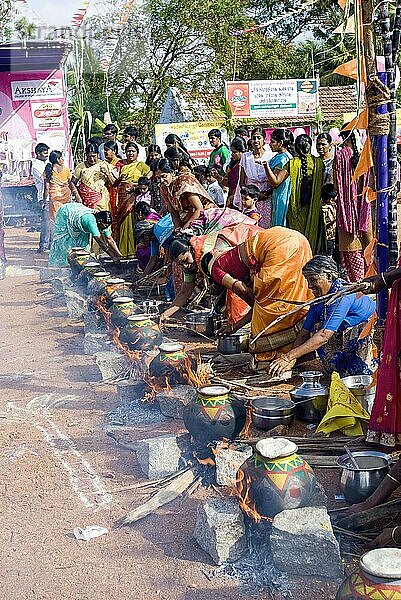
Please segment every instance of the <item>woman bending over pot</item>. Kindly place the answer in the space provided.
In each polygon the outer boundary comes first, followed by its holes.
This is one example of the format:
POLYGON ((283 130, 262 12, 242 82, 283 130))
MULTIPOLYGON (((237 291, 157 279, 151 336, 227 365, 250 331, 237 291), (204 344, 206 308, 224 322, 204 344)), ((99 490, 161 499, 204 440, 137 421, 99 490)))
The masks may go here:
MULTIPOLYGON (((276 359, 271 365, 269 371, 270 375, 277 376, 293 367, 297 359, 316 350, 326 372, 337 371, 342 378, 347 375, 372 374, 376 367, 376 354, 373 342, 373 329, 376 304, 369 296, 353 293, 345 296, 328 305, 323 303, 314 305, 310 308, 307 316, 291 350, 276 359)), ((346 282, 340 278, 338 266, 331 257, 318 255, 313 258, 303 267, 302 272, 313 295, 317 298, 327 294, 342 291, 346 282)))

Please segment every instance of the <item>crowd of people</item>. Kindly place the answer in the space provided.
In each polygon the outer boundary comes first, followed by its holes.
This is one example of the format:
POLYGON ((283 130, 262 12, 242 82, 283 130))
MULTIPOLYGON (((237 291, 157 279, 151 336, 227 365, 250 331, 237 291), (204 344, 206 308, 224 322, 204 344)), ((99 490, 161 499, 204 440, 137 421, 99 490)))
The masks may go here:
MULTIPOLYGON (((105 127, 103 140, 89 140, 83 162, 76 165, 72 174, 64 164, 62 154, 40 143, 35 148, 34 174, 43 208, 39 253, 50 244, 49 266, 66 266, 69 247, 87 246, 93 238, 99 249, 118 261, 123 257, 136 257, 142 276, 149 275, 164 266, 167 275, 166 298, 170 304, 160 317, 163 324, 188 303, 197 288, 207 286, 212 296, 214 309, 224 313, 227 322, 219 333, 233 333, 250 323, 252 371, 267 370, 271 376, 279 376, 316 351, 327 373, 335 371, 342 375, 373 374, 379 361, 373 342, 375 303, 370 297, 356 293, 341 297, 331 304, 317 304, 308 311, 302 304, 314 298, 341 291, 347 283, 364 280, 367 268, 364 251, 372 240, 371 206, 366 196, 367 182, 365 177, 354 177, 359 151, 355 133, 345 130, 341 132, 342 142, 335 145, 329 133, 320 133, 314 141, 304 133, 294 138, 291 130, 282 128, 274 130, 267 144, 265 129, 256 126, 250 133, 245 125, 238 127, 229 146, 224 142, 219 129, 209 131, 211 150, 208 164, 197 164, 177 134, 169 134, 165 140, 165 153, 154 143, 145 148, 137 142, 138 130, 127 126, 120 143, 115 125, 105 127)), ((395 444, 401 432, 401 411, 389 410, 388 374, 379 377, 378 393, 369 432, 371 441, 395 444)), ((385 350, 389 345, 394 376, 399 381, 399 365, 390 342, 385 338, 385 350)), ((370 281, 373 292, 394 279, 388 275, 370 281)))

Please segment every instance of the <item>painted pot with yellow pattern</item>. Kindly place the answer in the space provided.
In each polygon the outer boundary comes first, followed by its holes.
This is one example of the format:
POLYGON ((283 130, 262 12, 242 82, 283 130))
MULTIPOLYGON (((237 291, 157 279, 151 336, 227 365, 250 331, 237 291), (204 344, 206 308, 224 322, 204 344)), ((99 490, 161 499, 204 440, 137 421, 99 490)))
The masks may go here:
POLYGON ((301 456, 296 453, 297 447, 294 443, 284 438, 272 438, 259 441, 256 445, 256 452, 240 467, 237 487, 240 494, 245 502, 250 502, 255 508, 257 513, 263 517, 272 518, 281 511, 288 509, 294 509, 309 505, 315 491, 316 481, 312 468, 301 456), (282 441, 282 449, 277 452, 267 451, 267 447, 277 445, 282 441))
POLYGON ((243 402, 236 398, 231 396, 229 388, 225 386, 217 385, 209 385, 197 389, 197 396, 185 407, 183 416, 185 425, 188 430, 196 441, 205 444, 225 438, 230 439, 236 438, 244 426, 246 417, 246 411, 243 402))
POLYGON ((114 326, 120 328, 126 326, 128 317, 138 311, 138 307, 134 303, 131 297, 120 296, 113 299, 112 304, 110 309, 111 315, 111 321, 114 326))
POLYGON ((401 549, 395 548, 380 548, 368 552, 361 557, 359 570, 348 576, 339 588, 336 596, 336 600, 401 600, 401 549))
POLYGON ((131 350, 153 350, 161 343, 163 336, 159 327, 147 314, 136 314, 128 316, 126 325, 121 333, 121 339, 128 344, 131 350))

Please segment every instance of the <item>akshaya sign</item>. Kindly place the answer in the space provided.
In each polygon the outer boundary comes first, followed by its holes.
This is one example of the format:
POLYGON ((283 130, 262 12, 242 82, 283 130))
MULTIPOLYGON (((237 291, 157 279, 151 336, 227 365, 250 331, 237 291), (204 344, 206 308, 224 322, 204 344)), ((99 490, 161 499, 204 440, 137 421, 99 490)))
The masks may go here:
POLYGON ((12 101, 37 100, 46 100, 50 98, 62 98, 64 97, 62 80, 57 78, 51 78, 44 80, 36 80, 12 81, 11 83, 12 101))
POLYGON ((253 118, 264 117, 270 117, 279 118, 305 116, 315 116, 319 105, 318 92, 318 81, 314 79, 304 79, 300 80, 290 79, 286 80, 264 80, 242 81, 229 81, 225 83, 226 96, 235 117, 249 117, 253 118))

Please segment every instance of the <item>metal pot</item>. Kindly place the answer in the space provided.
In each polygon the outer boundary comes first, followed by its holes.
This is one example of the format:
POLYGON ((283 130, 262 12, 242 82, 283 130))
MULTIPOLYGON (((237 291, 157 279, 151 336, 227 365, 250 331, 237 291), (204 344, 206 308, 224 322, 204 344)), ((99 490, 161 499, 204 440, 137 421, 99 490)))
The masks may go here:
POLYGON ((318 371, 308 371, 301 374, 304 382, 298 387, 290 391, 291 398, 295 404, 295 416, 301 420, 309 422, 320 422, 326 412, 328 397, 328 391, 326 387, 320 383, 320 378, 322 377, 322 373, 318 371))
POLYGON ((352 452, 360 468, 356 469, 352 464, 348 455, 344 454, 337 459, 337 463, 341 470, 340 485, 343 493, 347 502, 351 504, 362 502, 372 494, 387 474, 392 460, 390 456, 381 452, 367 450, 367 451, 352 452))
POLYGON ((372 409, 376 391, 376 386, 370 387, 373 381, 373 377, 369 375, 355 375, 342 378, 342 381, 360 403, 365 410, 370 414, 372 409))
POLYGON ((237 330, 237 332, 220 337, 218 341, 218 351, 224 354, 228 355, 233 354, 237 354, 248 351, 250 334, 248 330, 244 329, 237 330))
POLYGON ((207 336, 211 337, 215 335, 215 331, 220 327, 221 321, 216 315, 214 315, 208 311, 196 311, 186 315, 186 326, 192 330, 207 336))
POLYGON ((280 424, 289 426, 293 423, 295 404, 290 400, 286 398, 274 397, 258 397, 251 399, 251 405, 252 421, 255 426, 260 429, 268 430, 280 424))

